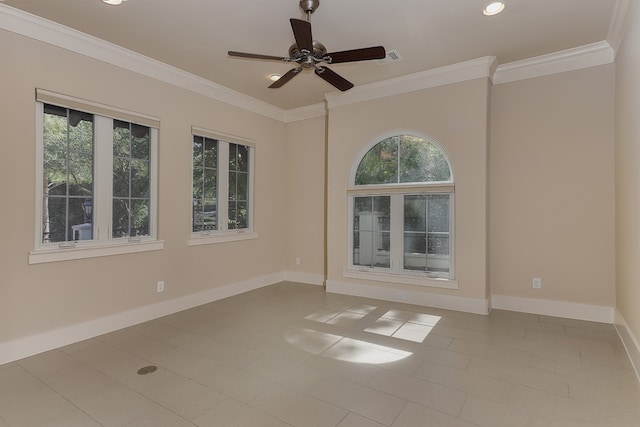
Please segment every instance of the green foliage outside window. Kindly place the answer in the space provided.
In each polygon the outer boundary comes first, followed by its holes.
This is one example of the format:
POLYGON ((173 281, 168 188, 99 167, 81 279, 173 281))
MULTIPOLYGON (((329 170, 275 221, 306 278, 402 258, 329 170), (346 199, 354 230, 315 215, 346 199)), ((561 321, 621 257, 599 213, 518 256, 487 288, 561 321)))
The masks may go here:
POLYGON ((449 165, 441 148, 434 143, 421 137, 406 135, 392 136, 382 141, 369 150, 360 163, 356 173, 355 184, 362 185, 408 183, 439 182, 450 182, 452 179, 449 165))

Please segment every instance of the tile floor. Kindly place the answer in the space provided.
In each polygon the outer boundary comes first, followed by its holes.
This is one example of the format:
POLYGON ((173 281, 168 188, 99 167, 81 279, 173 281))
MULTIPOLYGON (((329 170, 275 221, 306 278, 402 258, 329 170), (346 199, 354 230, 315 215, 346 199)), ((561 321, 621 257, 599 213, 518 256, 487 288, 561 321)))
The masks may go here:
POLYGON ((321 287, 291 283, 281 283, 152 321, 12 363, 0 366, 0 427, 182 426, 304 426, 368 427, 373 426, 528 426, 640 426, 640 386, 612 325, 494 310, 490 317, 325 293, 321 287), (157 365, 157 371, 143 376, 136 372, 146 365, 157 365))

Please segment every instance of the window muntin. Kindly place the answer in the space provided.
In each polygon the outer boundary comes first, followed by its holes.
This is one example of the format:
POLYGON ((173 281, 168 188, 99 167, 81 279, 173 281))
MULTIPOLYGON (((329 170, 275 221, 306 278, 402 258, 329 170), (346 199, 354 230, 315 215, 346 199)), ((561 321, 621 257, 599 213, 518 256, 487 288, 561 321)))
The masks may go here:
POLYGON ((149 236, 149 211, 151 202, 150 195, 151 184, 150 177, 150 162, 151 148, 149 127, 118 120, 113 120, 113 189, 112 238, 124 237, 149 236))
POLYGON ((192 232, 205 232, 219 229, 218 228, 217 202, 218 180, 217 172, 218 168, 218 141, 213 139, 195 135, 193 138, 193 169, 192 202, 193 206, 192 219, 192 232))
POLYGON ((422 137, 409 135, 400 135, 387 138, 372 147, 364 156, 359 163, 355 177, 355 185, 377 185, 403 183, 419 183, 452 182, 451 170, 445 154, 437 144, 422 137))
POLYGON ((244 229, 248 228, 248 218, 247 214, 249 206, 249 147, 239 144, 229 143, 229 178, 228 221, 228 229, 244 229))
POLYGON ((43 151, 42 202, 43 208, 41 213, 42 223, 40 243, 44 244, 82 240, 89 240, 93 238, 93 218, 88 207, 92 205, 94 190, 94 170, 93 166, 94 134, 93 115, 70 109, 46 104, 44 108, 43 119, 43 151))
POLYGON ((228 141, 217 138, 215 133, 204 129, 193 127, 192 164, 192 224, 189 245, 195 245, 258 237, 252 230, 252 206, 253 190, 252 178, 254 145, 228 141), (239 233, 243 233, 241 238, 239 233))
POLYGON ((440 194, 404 195, 404 235, 403 266, 404 270, 449 273, 450 269, 450 205, 451 193, 440 194))
POLYGON ((377 271, 389 275, 422 276, 453 279, 453 177, 447 156, 437 143, 418 135, 395 135, 377 143, 363 155, 355 170, 349 194, 351 207, 350 267, 361 271, 369 269, 373 273, 377 271))

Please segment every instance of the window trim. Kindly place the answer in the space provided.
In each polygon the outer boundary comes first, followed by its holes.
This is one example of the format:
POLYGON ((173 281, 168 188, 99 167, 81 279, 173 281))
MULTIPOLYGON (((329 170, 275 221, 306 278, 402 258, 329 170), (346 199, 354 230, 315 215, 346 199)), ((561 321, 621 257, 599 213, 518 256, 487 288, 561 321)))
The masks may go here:
MULTIPOLYGON (((255 224, 255 168, 256 144, 254 140, 235 135, 228 134, 193 125, 192 124, 189 147, 192 154, 193 136, 199 136, 217 140, 219 142, 237 144, 246 146, 250 148, 249 163, 249 191, 248 228, 216 230, 193 232, 193 215, 190 207, 188 212, 189 218, 189 236, 187 240, 187 246, 196 246, 254 239, 259 237, 255 224)), ((228 202, 227 198, 228 186, 228 167, 220 168, 222 157, 228 162, 228 150, 220 150, 220 145, 218 145, 218 208, 219 213, 222 205, 226 208, 228 202), (226 156, 220 156, 221 151, 227 152, 226 156), (225 192, 224 197, 220 197, 221 190, 225 192)), ((193 181, 193 156, 191 153, 190 162, 191 178, 188 189, 190 196, 188 200, 192 201, 193 181)), ((217 223, 221 223, 220 218, 217 223)))
MULTIPOLYGON (((356 156, 351 168, 346 192, 347 208, 347 228, 348 232, 346 237, 347 255, 347 265, 343 272, 343 277, 401 284, 451 289, 458 289, 458 283, 455 273, 455 185, 454 174, 448 154, 441 144, 434 139, 426 135, 406 130, 401 130, 384 134, 365 146, 356 156), (353 232, 354 222, 353 213, 354 197, 365 196, 389 196, 403 199, 407 195, 430 194, 441 194, 450 193, 450 269, 447 274, 407 270, 402 267, 403 260, 391 258, 389 268, 354 265, 353 244, 353 232), (437 145, 444 155, 451 172, 451 181, 443 181, 416 183, 403 183, 356 185, 355 180, 358 168, 364 157, 374 146, 388 138, 402 135, 415 136, 437 145)), ((403 206, 393 208, 399 204, 391 201, 391 216, 397 216, 404 217, 403 206)), ((394 247, 392 242, 391 252, 404 257, 404 251, 394 247)), ((397 221, 396 226, 402 225, 403 221, 397 221)), ((393 221, 390 228, 393 232, 393 221)))
MULTIPOLYGON (((146 115, 107 106, 36 88, 35 114, 36 118, 35 181, 35 202, 34 249, 28 253, 28 264, 36 264, 158 250, 164 249, 164 241, 157 238, 158 228, 157 218, 158 214, 158 173, 159 119, 146 115), (43 159, 44 153, 44 103, 46 103, 94 114, 97 122, 107 119, 125 120, 134 123, 149 126, 151 131, 150 176, 150 193, 149 236, 114 238, 110 237, 111 219, 105 220, 105 211, 98 208, 95 213, 95 234, 101 239, 68 242, 42 243, 42 226, 41 222, 43 205, 42 178, 44 171, 43 159), (106 231, 100 228, 102 218, 102 226, 107 220, 110 225, 106 231)), ((112 153, 107 153, 105 148, 96 144, 94 151, 95 168, 94 173, 94 199, 96 206, 112 204, 108 198, 112 193, 112 178, 107 176, 112 167, 107 166, 112 162, 112 153), (103 161, 95 161, 96 157, 103 161)))

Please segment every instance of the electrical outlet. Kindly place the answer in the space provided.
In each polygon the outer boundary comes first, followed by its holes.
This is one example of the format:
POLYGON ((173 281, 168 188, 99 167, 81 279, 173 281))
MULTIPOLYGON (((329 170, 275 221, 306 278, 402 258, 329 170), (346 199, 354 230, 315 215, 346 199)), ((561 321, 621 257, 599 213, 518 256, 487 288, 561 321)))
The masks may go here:
POLYGON ((163 281, 158 281, 157 284, 157 292, 159 293, 164 292, 165 288, 165 282, 163 281))
POLYGON ((295 265, 299 266, 300 264, 301 266, 301 259, 300 257, 296 257, 295 260, 295 265))
POLYGON ((533 288, 536 289, 540 289, 542 285, 542 279, 540 278, 533 278, 532 283, 533 288))

